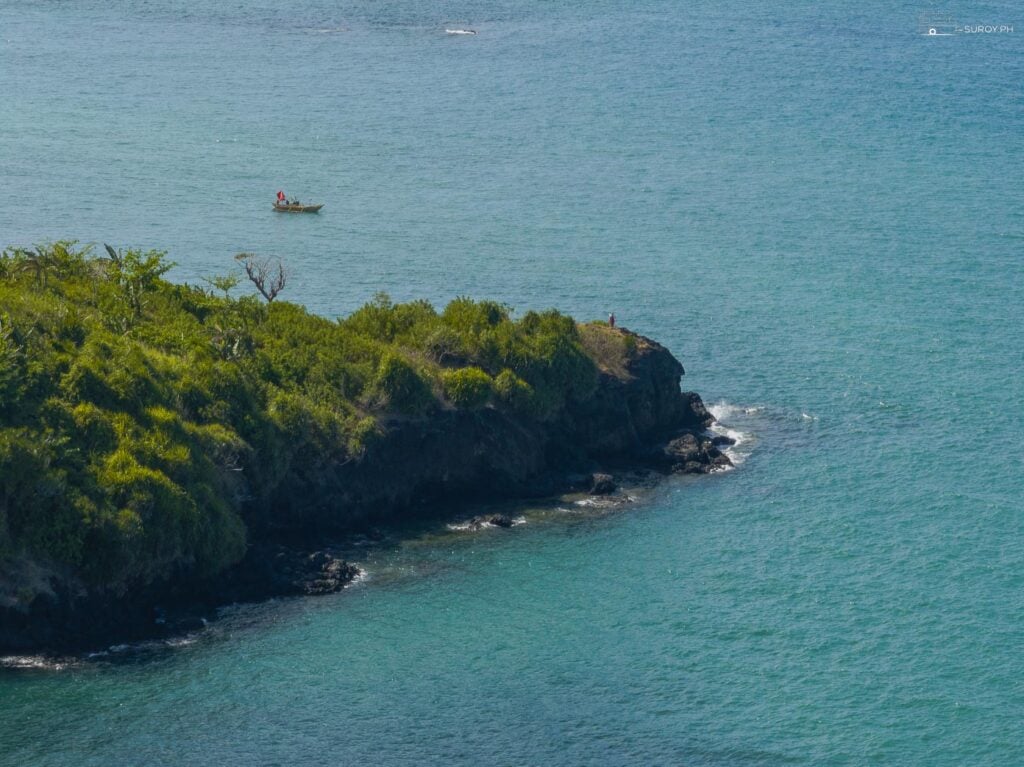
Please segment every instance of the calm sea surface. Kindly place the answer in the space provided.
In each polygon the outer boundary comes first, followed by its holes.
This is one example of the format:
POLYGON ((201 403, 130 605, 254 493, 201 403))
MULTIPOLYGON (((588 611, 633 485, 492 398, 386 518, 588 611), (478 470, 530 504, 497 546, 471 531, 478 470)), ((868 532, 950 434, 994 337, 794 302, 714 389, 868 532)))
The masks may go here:
POLYGON ((570 504, 523 511, 527 523, 508 531, 422 530, 405 544, 354 553, 369 578, 336 597, 232 609, 208 630, 171 648, 122 648, 89 662, 0 673, 0 765, 1011 765, 1024 763, 1024 21, 1018 2, 952 3, 945 7, 962 25, 1016 24, 1014 32, 921 36, 918 5, 890 1, 790 3, 770 11, 714 2, 426 2, 2 1, 0 7, 0 246, 65 238, 166 250, 181 281, 228 273, 239 250, 281 256, 295 273, 285 296, 327 316, 345 315, 378 291, 442 304, 458 294, 499 299, 520 310, 555 306, 587 320, 615 312, 622 324, 665 342, 687 365, 686 387, 699 390, 742 440, 734 472, 665 482, 615 512, 570 504), (276 190, 326 206, 318 217, 275 215, 269 208, 276 190), (444 28, 476 28, 478 36, 446 36, 444 28))

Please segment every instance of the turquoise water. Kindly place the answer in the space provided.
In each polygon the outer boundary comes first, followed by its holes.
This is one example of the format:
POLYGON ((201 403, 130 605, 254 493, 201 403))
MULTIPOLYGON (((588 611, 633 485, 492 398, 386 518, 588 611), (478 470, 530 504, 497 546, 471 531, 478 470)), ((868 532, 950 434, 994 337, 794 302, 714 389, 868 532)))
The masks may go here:
POLYGON ((665 342, 687 365, 686 379, 743 438, 734 472, 664 482, 627 507, 599 510, 571 504, 524 512, 527 523, 508 531, 428 531, 399 547, 356 553, 369 578, 340 596, 233 609, 209 630, 172 648, 139 648, 60 668, 0 674, 0 765, 268 764, 725 765, 1024 764, 1024 536, 1022 460, 1024 328, 1024 19, 1013 2, 946 5, 962 24, 1017 24, 1014 33, 921 37, 916 4, 788 3, 769 12, 710 3, 614 2, 124 2, 0 4, 0 175, 8 198, 0 209, 0 245, 60 238, 167 249, 181 281, 228 272, 241 249, 282 256, 295 276, 284 295, 330 317, 349 312, 377 291, 442 303, 458 294, 496 298, 520 309, 557 306, 585 320, 615 312, 623 324, 665 342), (326 205, 319 217, 274 215, 269 206, 276 190, 326 205), (478 36, 447 37, 444 27, 471 26, 478 36))

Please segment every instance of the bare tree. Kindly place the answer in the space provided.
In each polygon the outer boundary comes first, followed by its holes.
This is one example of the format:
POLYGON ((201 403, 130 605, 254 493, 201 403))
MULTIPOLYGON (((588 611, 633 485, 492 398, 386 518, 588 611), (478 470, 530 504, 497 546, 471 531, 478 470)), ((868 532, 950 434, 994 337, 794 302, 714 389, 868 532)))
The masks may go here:
POLYGON ((288 277, 288 273, 280 259, 272 258, 260 258, 254 254, 248 253, 240 253, 234 258, 242 263, 249 278, 268 302, 272 302, 285 287, 288 277))

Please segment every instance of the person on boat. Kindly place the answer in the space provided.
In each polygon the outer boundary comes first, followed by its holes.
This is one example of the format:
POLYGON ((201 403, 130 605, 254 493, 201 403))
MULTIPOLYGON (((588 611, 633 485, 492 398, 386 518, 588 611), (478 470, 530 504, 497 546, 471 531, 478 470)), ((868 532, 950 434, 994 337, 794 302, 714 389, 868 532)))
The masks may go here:
POLYGON ((283 191, 279 190, 277 193, 277 202, 279 205, 283 204, 287 204, 287 199, 283 191))

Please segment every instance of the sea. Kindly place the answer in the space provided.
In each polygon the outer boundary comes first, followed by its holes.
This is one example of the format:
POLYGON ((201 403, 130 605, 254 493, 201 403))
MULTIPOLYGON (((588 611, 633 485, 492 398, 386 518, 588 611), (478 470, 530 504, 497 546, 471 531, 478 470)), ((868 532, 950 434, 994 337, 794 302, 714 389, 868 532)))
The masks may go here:
POLYGON ((292 274, 282 297, 330 318, 345 316, 383 290, 396 300, 490 298, 522 312, 555 307, 583 321, 607 318, 665 344, 686 366, 683 388, 700 392, 737 443, 732 471, 627 487, 619 504, 560 498, 511 509, 520 525, 475 531, 439 519, 375 543, 350 543, 364 578, 338 595, 226 608, 207 628, 171 642, 115 646, 81 658, 6 657, 0 670, 0 766, 141 765, 581 765, 749 767, 783 765, 1024 765, 1024 14, 1019 2, 949 2, 940 8, 894 0, 752 3, 652 0, 224 0, 0 0, 0 248, 59 240, 166 251, 173 279, 194 284, 236 271, 240 251, 281 259, 292 274), (325 207, 316 215, 278 215, 270 207, 277 191, 325 207))

